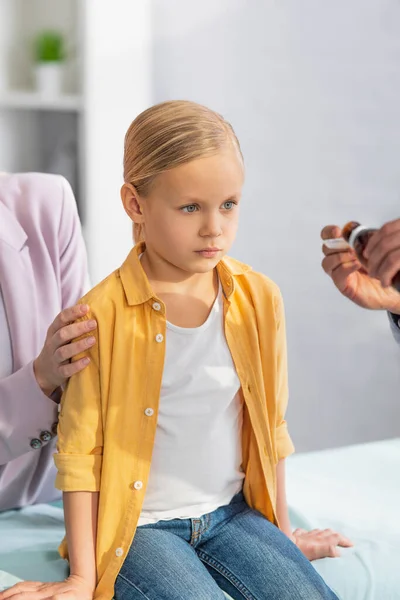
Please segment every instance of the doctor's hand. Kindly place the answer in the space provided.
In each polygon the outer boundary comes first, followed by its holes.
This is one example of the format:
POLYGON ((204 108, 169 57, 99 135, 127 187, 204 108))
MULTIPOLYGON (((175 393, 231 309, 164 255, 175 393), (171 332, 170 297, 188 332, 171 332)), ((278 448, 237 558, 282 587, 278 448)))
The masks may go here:
POLYGON ((72 363, 70 359, 90 348, 96 341, 94 337, 88 334, 97 328, 97 323, 93 320, 76 321, 87 313, 90 308, 86 305, 76 305, 61 312, 49 327, 43 348, 33 364, 34 372, 37 382, 44 394, 49 396, 59 387, 65 383, 68 378, 85 368, 89 362, 89 357, 84 357, 72 363), (87 334, 84 338, 77 341, 72 341, 85 334, 87 334))
MULTIPOLYGON (((400 294, 391 287, 383 287, 382 280, 386 285, 387 279, 379 280, 376 275, 383 276, 384 271, 379 271, 379 249, 383 245, 378 241, 383 239, 378 231, 371 238, 366 250, 366 254, 370 268, 369 273, 365 270, 359 261, 353 249, 341 250, 328 249, 324 244, 322 248, 325 257, 322 262, 322 266, 326 274, 330 276, 334 284, 345 297, 363 308, 375 310, 384 310, 400 315, 400 294), (370 251, 370 258, 367 257, 370 251)), ((321 233, 322 240, 341 237, 341 229, 334 225, 324 227, 321 233)), ((400 238, 399 240, 399 251, 400 249, 400 238)), ((400 268, 400 259, 398 267, 400 268)))

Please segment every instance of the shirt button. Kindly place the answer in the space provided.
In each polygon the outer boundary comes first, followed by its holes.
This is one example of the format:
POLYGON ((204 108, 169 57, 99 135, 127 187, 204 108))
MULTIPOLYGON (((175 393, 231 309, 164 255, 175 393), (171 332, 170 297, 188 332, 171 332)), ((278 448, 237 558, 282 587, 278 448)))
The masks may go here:
POLYGON ((52 426, 51 430, 53 435, 56 436, 57 434, 58 426, 58 422, 55 422, 52 426))
POLYGON ((135 481, 133 485, 134 489, 139 491, 140 490, 141 490, 143 486, 143 482, 141 481, 135 481))
POLYGON ((42 443, 40 439, 35 438, 31 440, 30 444, 31 448, 35 449, 39 449, 42 447, 42 443))
POLYGON ((123 554, 124 553, 122 547, 121 549, 120 547, 115 550, 115 554, 117 557, 121 557, 123 554))
POLYGON ((47 431, 42 431, 40 435, 40 440, 45 443, 50 441, 51 440, 53 436, 52 435, 49 431, 45 430, 47 431))
POLYGON ((398 327, 400 328, 400 318, 397 322, 398 327))
POLYGON ((153 416, 154 412, 155 411, 151 408, 146 408, 144 412, 145 412, 145 415, 149 417, 153 416))
POLYGON ((157 334, 155 338, 156 342, 159 343, 163 342, 164 338, 165 337, 161 334, 157 334))
POLYGON ((152 306, 155 311, 160 311, 161 307, 161 304, 157 302, 154 302, 152 306))

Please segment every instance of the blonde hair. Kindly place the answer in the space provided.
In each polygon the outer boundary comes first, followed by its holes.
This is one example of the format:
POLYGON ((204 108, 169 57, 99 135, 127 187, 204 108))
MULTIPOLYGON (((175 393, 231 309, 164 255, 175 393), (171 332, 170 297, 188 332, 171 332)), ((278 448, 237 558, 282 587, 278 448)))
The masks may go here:
MULTIPOLYGON (((199 104, 189 101, 167 101, 154 106, 144 111, 132 122, 125 136, 123 165, 124 169, 124 181, 134 186, 139 195, 146 197, 152 183, 157 175, 191 161, 217 152, 231 143, 236 149, 243 160, 238 140, 231 125, 219 114, 199 104)), ((134 223, 133 234, 136 243, 144 240, 144 232, 141 224, 134 223)))

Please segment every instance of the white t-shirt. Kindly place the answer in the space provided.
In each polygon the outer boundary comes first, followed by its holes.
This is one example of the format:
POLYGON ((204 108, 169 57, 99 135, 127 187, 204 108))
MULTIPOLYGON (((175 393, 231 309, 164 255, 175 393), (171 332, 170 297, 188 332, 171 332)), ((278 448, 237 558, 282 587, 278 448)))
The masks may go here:
POLYGON ((149 479, 139 525, 175 518, 197 518, 228 503, 242 487, 244 475, 241 469, 242 456, 241 445, 242 419, 242 403, 240 391, 240 384, 224 334, 222 289, 219 293, 208 318, 202 326, 195 328, 181 328, 167 322, 166 355, 162 382, 158 420, 149 479))

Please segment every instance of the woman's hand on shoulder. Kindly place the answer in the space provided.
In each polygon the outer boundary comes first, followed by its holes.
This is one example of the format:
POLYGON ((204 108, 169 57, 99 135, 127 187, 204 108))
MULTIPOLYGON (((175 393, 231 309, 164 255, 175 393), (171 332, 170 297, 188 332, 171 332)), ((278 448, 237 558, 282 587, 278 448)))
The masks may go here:
POLYGON ((21 582, 0 593, 0 600, 89 600, 93 600, 94 595, 94 591, 93 587, 89 585, 87 581, 80 577, 72 575, 64 581, 56 583, 21 582))
POLYGON ((76 321, 84 316, 90 308, 86 305, 77 305, 61 311, 49 327, 44 345, 39 355, 34 362, 34 373, 39 386, 48 397, 71 376, 85 368, 89 362, 89 357, 83 357, 74 362, 70 362, 75 356, 89 349, 96 341, 93 336, 86 335, 83 339, 73 342, 72 341, 96 329, 97 323, 93 320, 76 321))
POLYGON ((307 558, 311 561, 318 559, 329 557, 334 558, 340 556, 340 552, 339 547, 347 548, 353 546, 353 543, 346 537, 330 529, 321 530, 315 529, 311 531, 307 531, 303 529, 296 529, 293 533, 294 542, 307 558))

